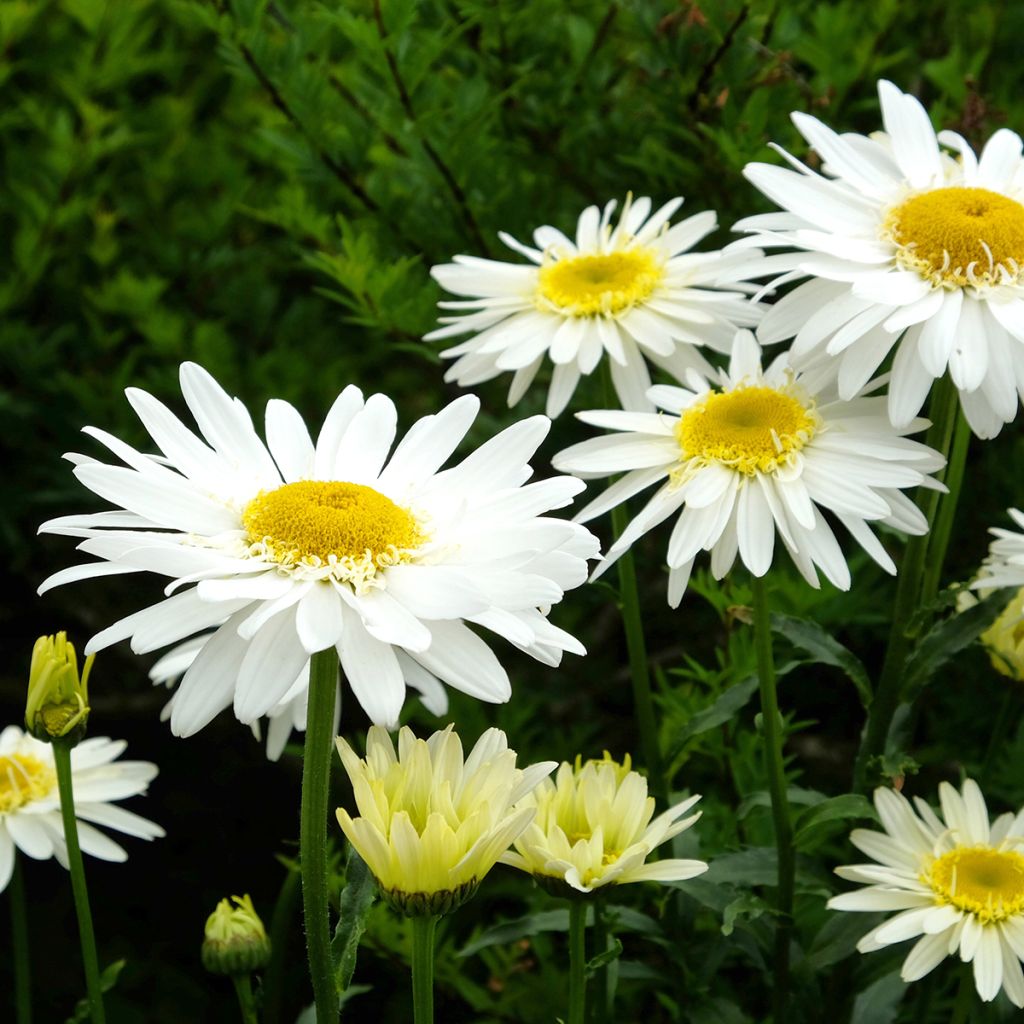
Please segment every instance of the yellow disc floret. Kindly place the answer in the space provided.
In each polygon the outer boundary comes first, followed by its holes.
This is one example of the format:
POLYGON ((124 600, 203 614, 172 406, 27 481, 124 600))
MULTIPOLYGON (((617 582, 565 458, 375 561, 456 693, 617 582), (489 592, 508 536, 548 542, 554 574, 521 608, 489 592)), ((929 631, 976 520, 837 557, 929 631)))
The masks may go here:
POLYGON ((752 477, 756 473, 771 473, 787 463, 813 436, 821 421, 812 403, 805 404, 787 392, 766 386, 745 386, 726 392, 712 392, 685 411, 676 426, 676 436, 686 466, 720 464, 752 477))
POLYGON ((8 754, 0 757, 0 814, 16 811, 23 806, 48 795, 56 787, 56 774, 52 767, 35 756, 26 754, 8 754))
POLYGON ((642 247, 600 255, 583 255, 558 260, 542 266, 539 277, 538 303, 567 315, 579 317, 619 313, 649 298, 662 279, 663 267, 653 254, 642 247))
POLYGON ((904 268, 913 270, 937 286, 953 288, 1018 282, 1024 275, 1024 205, 1009 197, 981 188, 952 187, 932 190, 911 197, 890 211, 884 224, 883 236, 897 245, 897 263, 904 268))
POLYGON ((331 574, 361 587, 368 584, 379 568, 408 560, 411 552, 424 543, 426 539, 414 515, 371 487, 340 481, 300 481, 258 494, 243 510, 242 520, 252 552, 288 568, 329 569, 331 574))
POLYGON ((922 876, 922 881, 930 886, 938 901, 975 915, 981 922, 986 924, 1001 921, 1024 911, 1024 855, 1015 851, 994 849, 990 847, 959 847, 939 857, 922 876))

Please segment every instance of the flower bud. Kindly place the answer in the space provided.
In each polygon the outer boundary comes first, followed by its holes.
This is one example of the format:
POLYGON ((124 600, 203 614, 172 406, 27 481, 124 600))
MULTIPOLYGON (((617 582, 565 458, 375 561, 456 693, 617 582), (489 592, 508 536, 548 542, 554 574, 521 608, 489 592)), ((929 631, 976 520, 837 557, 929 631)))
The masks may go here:
POLYGON ((269 960, 271 948, 263 923, 255 911, 250 896, 246 895, 222 899, 207 920, 201 954, 203 965, 211 974, 238 975, 248 974, 265 966, 269 960))
POLYGON ((25 719, 27 729, 37 739, 48 742, 58 738, 67 740, 73 745, 83 738, 90 709, 88 701, 88 679, 95 655, 87 656, 80 678, 75 649, 67 640, 65 631, 55 635, 40 637, 33 647, 25 719))

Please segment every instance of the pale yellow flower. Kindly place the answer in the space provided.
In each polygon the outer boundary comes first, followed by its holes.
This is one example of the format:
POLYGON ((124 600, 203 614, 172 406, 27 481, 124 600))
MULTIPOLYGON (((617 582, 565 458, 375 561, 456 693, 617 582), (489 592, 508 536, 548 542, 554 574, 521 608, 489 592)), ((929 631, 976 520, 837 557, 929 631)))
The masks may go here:
POLYGON ((1001 674, 1018 681, 1024 681, 1024 587, 1014 595, 998 618, 979 638, 988 651, 992 665, 1001 674))
POLYGON ((519 804, 523 808, 536 808, 536 816, 501 862, 532 874, 540 881, 564 885, 579 892, 588 893, 603 886, 643 881, 676 881, 694 877, 708 870, 708 864, 699 860, 667 859, 645 864, 652 850, 694 824, 701 813, 679 820, 701 797, 691 796, 654 819, 655 800, 649 796, 646 778, 631 769, 629 755, 621 766, 605 752, 604 760, 561 764, 554 782, 546 778, 519 804))
POLYGON ((36 738, 47 742, 55 738, 72 737, 75 742, 84 734, 90 708, 88 702, 88 679, 95 655, 88 655, 80 677, 74 646, 67 641, 66 633, 62 631, 55 635, 39 637, 33 648, 25 715, 26 727, 36 738))
POLYGON ((221 900, 206 922, 202 954, 203 965, 211 972, 221 974, 247 974, 266 965, 269 959, 271 947, 265 928, 254 907, 250 895, 221 900))
POLYGON ((465 759, 461 742, 450 726, 425 740, 416 738, 407 726, 399 731, 397 755, 387 730, 376 725, 368 731, 366 759, 360 759, 344 739, 337 739, 337 748, 352 784, 359 816, 353 819, 343 808, 336 811, 341 828, 379 882, 385 900, 406 914, 437 914, 447 912, 472 895, 481 880, 534 817, 534 807, 517 805, 555 766, 553 761, 519 769, 502 730, 488 729, 465 759))

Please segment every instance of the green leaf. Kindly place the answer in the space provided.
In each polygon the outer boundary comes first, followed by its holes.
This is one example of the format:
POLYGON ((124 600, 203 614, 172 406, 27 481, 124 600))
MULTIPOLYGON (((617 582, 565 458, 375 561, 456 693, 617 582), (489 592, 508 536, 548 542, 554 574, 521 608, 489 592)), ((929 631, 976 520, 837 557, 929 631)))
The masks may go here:
POLYGON ((830 915, 815 937, 801 966, 801 970, 813 974, 831 966, 855 952, 857 942, 870 930, 883 919, 883 914, 853 913, 838 913, 830 915))
MULTIPOLYGON (((121 959, 111 963, 100 973, 99 982, 101 992, 106 993, 114 988, 121 973, 126 964, 127 960, 121 959)), ((77 1002, 73 1015, 67 1019, 66 1024, 85 1024, 91 1017, 89 1001, 86 997, 77 1002)))
POLYGON ((877 816, 871 803, 861 794, 844 794, 824 801, 800 813, 794 821, 794 843, 797 847, 810 844, 810 840, 816 837, 822 826, 832 822, 851 819, 870 818, 877 821, 877 816))
POLYGON ((869 707, 872 699, 872 688, 868 674, 863 664, 857 656, 833 637, 814 621, 775 613, 771 615, 771 628, 787 639, 796 647, 810 655, 814 661, 840 669, 853 682, 864 708, 869 707))
POLYGON ((599 969, 604 967, 618 959, 621 955, 623 951, 623 945, 619 939, 615 938, 611 946, 599 954, 590 959, 585 966, 585 971, 588 977, 593 976, 599 969))
POLYGON ((711 705, 694 715, 677 734, 675 746, 667 759, 671 761, 681 754, 687 743, 695 736, 719 726, 733 719, 738 712, 748 704, 758 689, 758 681, 756 677, 750 677, 725 690, 711 705))
POLYGON ((355 850, 350 846, 345 872, 346 882, 340 898, 340 916, 331 947, 331 951, 335 974, 335 984, 339 993, 345 993, 349 988, 354 971, 360 938, 365 929, 368 913, 377 896, 377 883, 367 866, 355 850))
POLYGON ((529 915, 492 926, 475 939, 471 941, 456 954, 460 958, 469 957, 490 946, 511 943, 544 932, 552 931, 559 932, 568 930, 569 914, 567 909, 558 909, 529 915))
POLYGON ((900 1004, 908 988, 897 971, 884 976, 872 984, 856 997, 849 1024, 892 1024, 896 1019, 900 1004))
POLYGON ((731 935, 738 920, 744 918, 755 920, 767 912, 771 912, 769 905, 762 899, 750 893, 744 893, 726 906, 723 912, 722 934, 726 936, 731 935))

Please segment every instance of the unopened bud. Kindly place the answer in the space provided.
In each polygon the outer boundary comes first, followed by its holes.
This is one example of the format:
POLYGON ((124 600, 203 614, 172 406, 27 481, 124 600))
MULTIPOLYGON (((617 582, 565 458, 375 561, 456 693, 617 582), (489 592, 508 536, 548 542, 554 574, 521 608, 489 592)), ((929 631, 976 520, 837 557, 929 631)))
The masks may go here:
POLYGON ((248 974, 265 966, 270 958, 270 942, 262 922, 254 909, 250 895, 222 899, 207 920, 201 954, 203 965, 211 974, 238 975, 248 974))
POLYGON ((95 655, 87 656, 80 678, 75 650, 64 631, 55 635, 39 637, 33 648, 25 716, 26 728, 37 739, 48 742, 61 738, 74 744, 83 738, 90 709, 88 701, 88 679, 95 655))

